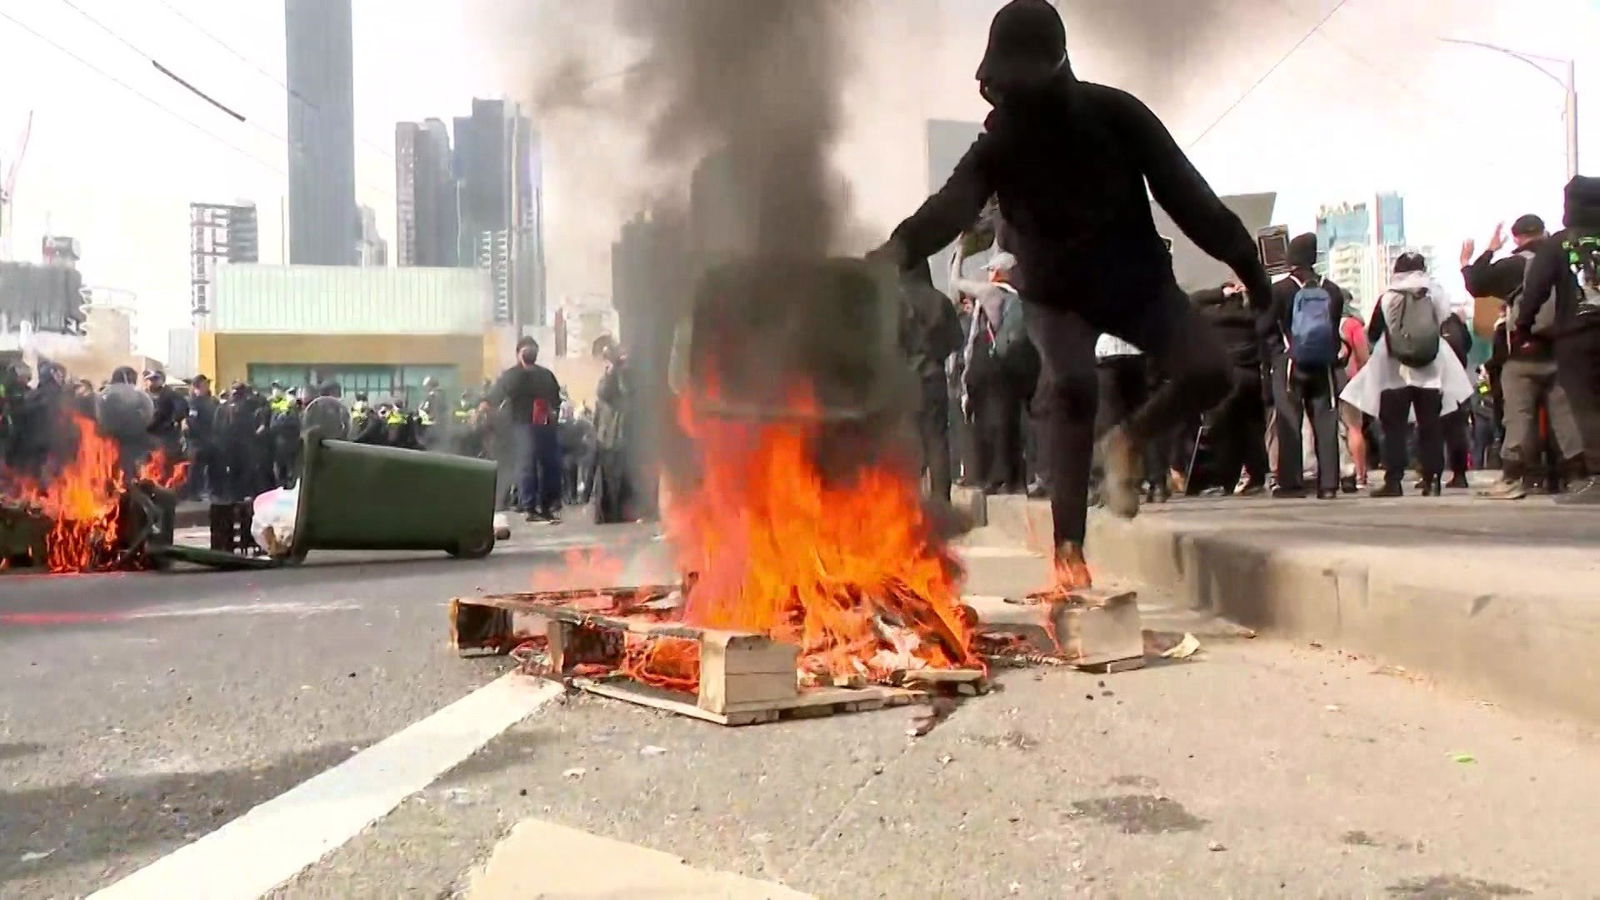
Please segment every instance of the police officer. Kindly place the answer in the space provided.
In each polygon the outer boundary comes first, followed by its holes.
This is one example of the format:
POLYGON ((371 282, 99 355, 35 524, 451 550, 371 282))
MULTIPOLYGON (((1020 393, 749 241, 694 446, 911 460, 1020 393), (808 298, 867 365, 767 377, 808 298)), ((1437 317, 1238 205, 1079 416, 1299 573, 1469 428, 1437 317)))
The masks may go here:
POLYGON ((187 420, 183 426, 192 467, 186 493, 191 499, 202 499, 217 492, 219 468, 216 438, 217 415, 221 404, 212 391, 209 379, 203 374, 192 378, 187 420))
POLYGON ((351 419, 351 435, 354 442, 364 444, 382 444, 385 425, 384 416, 379 410, 375 410, 369 403, 368 396, 365 392, 357 392, 352 408, 351 419))
POLYGON ((418 409, 417 424, 421 444, 430 449, 446 448, 448 444, 448 436, 452 422, 449 413, 448 400, 437 379, 428 376, 423 383, 425 396, 418 409))
MULTIPOLYGON (((154 409, 154 414, 148 429, 154 450, 161 452, 165 459, 165 466, 169 471, 183 459, 182 442, 182 427, 188 416, 189 409, 185 399, 166 383, 165 373, 157 368, 144 372, 146 391, 151 397, 154 409)), ((169 473, 163 472, 163 478, 169 473)))
POLYGON ((271 406, 270 443, 273 471, 273 483, 280 488, 290 488, 295 483, 299 460, 302 425, 302 405, 298 398, 286 395, 273 400, 271 406))

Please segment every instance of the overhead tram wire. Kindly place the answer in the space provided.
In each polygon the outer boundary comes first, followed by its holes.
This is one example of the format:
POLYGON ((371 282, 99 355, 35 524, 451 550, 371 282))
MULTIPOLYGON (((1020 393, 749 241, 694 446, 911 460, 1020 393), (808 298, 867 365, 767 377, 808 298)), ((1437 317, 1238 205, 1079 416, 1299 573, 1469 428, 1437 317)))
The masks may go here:
MULTIPOLYGON (((287 146, 291 143, 288 137, 244 116, 209 96, 189 82, 178 76, 148 53, 80 7, 72 0, 60 0, 63 4, 75 11, 82 17, 121 43, 137 55, 149 61, 157 71, 238 121, 287 146)), ((364 186, 386 198, 395 199, 394 188, 386 186, 376 186, 371 182, 363 182, 364 186)))
POLYGON ((267 160, 203 126, 119 78, 113 75, 7 12, 0 10, 0 17, 104 78, 119 86, 172 117, 239 154, 252 160, 280 175, 287 175, 286 169, 281 165, 267 160))
POLYGON ((1292 57, 1297 54, 1310 39, 1314 36, 1347 4, 1349 0, 1340 0, 1337 4, 1244 92, 1222 113, 1195 138, 1189 142, 1186 149, 1191 150, 1207 137, 1211 132, 1236 111, 1239 107, 1292 57))
MULTIPOLYGON (((283 89, 288 95, 314 111, 320 111, 320 106, 289 86, 286 81, 203 26, 191 16, 180 9, 168 0, 155 0, 155 2, 203 36, 283 89)), ((394 158, 392 150, 384 147, 365 137, 357 139, 380 155, 393 162, 394 158)))
POLYGON ((122 35, 112 29, 77 5, 73 0, 60 0, 63 4, 135 53, 147 59, 157 71, 215 107, 240 122, 246 122, 246 117, 209 95, 136 46, 122 35))

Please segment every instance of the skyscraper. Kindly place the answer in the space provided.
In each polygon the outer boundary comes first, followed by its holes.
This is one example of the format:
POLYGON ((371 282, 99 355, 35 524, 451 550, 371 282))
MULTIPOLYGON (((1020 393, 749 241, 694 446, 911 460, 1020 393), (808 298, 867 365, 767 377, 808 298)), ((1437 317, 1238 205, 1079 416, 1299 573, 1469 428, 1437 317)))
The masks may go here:
POLYGON ((421 123, 398 122, 396 131, 397 261, 400 266, 454 267, 460 259, 460 237, 457 182, 452 171, 453 162, 449 129, 441 120, 434 118, 421 123))
POLYGON ((289 144, 289 262, 293 264, 328 265, 352 265, 357 263, 361 234, 355 195, 352 0, 285 0, 289 144))
POLYGON ((530 120, 522 114, 515 103, 504 100, 473 99, 472 116, 455 118, 455 165, 459 202, 459 250, 462 263, 490 269, 496 286, 496 321, 521 327, 542 325, 547 315, 540 253, 539 185, 533 183, 537 144, 530 120))

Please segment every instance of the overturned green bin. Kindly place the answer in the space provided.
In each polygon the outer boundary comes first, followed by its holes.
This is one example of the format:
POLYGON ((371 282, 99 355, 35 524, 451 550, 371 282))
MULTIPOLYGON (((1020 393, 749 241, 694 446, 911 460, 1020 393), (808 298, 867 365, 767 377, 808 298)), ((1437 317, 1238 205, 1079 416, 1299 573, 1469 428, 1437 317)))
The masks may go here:
POLYGON ((494 525, 496 466, 492 461, 435 453, 353 443, 323 438, 320 429, 310 429, 304 439, 298 503, 291 558, 302 559, 312 550, 355 550, 442 551, 461 558, 482 558, 491 552, 495 542, 494 525))

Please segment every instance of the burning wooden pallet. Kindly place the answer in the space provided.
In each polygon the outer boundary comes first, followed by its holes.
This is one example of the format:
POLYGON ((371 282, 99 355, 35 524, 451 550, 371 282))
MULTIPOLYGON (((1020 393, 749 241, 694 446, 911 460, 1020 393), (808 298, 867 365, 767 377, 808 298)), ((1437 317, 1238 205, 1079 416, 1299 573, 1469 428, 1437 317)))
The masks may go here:
POLYGON ((529 640, 547 639, 546 675, 568 679, 576 687, 592 693, 726 725, 742 725, 878 709, 921 701, 941 690, 963 684, 979 689, 986 673, 976 670, 910 671, 898 679, 903 686, 869 684, 862 680, 802 687, 798 677, 800 647, 755 634, 699 628, 671 620, 678 589, 661 586, 610 590, 501 595, 454 599, 450 605, 452 643, 459 652, 505 652, 529 640), (686 664, 678 673, 643 671, 639 661, 660 650, 686 664))

